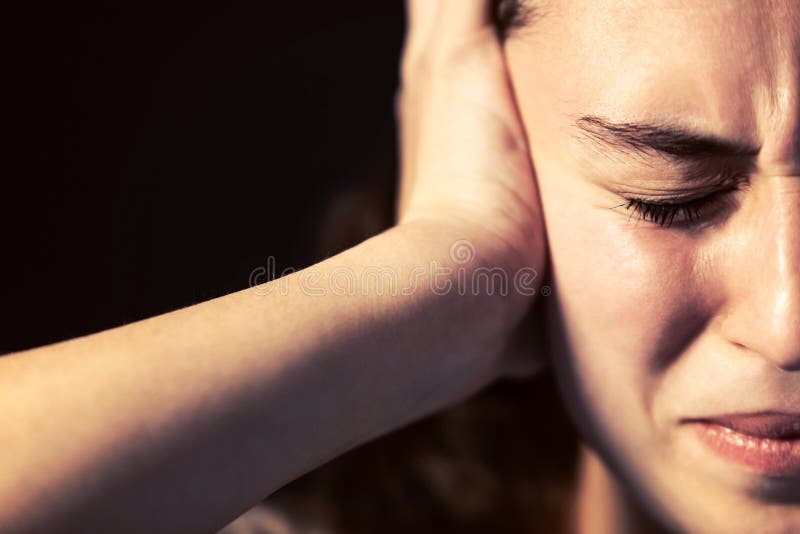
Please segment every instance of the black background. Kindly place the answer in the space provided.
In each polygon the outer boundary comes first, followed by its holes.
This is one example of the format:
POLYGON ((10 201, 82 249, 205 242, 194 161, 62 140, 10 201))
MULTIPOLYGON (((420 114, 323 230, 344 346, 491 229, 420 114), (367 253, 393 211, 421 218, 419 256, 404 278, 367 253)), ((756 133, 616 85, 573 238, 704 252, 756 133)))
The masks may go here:
POLYGON ((4 75, 7 141, 4 160, 2 204, 4 278, 2 304, 5 317, 0 352, 8 352, 81 335, 161 313, 247 287, 251 271, 275 256, 277 269, 306 266, 333 252, 319 243, 320 225, 337 225, 337 218, 326 214, 332 200, 344 192, 377 186, 388 192, 394 187, 396 160, 393 103, 404 25, 402 1, 350 0, 346 2, 254 2, 246 4, 188 5, 131 3, 32 5, 9 17, 4 75))
MULTIPOLYGON (((53 5, 26 3, 4 17, 3 110, 4 140, 0 197, 2 304, 1 354, 94 332, 186 306, 248 287, 252 271, 275 257, 277 270, 305 267, 389 225, 397 165, 394 102, 405 21, 402 0, 317 1, 232 4, 61 3, 53 5)), ((270 501, 308 519, 318 507, 353 534, 379 532, 558 532, 569 504, 578 442, 556 397, 555 383, 546 373, 534 383, 500 383, 472 400, 349 453, 282 489, 270 501), (442 471, 454 482, 452 491, 440 491, 442 471)))

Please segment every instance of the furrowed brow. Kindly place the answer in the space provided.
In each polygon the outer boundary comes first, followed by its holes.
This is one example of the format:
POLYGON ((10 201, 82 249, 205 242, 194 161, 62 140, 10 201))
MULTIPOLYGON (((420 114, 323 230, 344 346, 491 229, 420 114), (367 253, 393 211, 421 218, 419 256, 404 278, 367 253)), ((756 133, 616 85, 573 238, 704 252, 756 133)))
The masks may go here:
POLYGON ((726 158, 751 159, 758 155, 760 148, 734 140, 725 139, 711 135, 699 134, 673 126, 642 123, 615 122, 596 116, 587 115, 580 117, 574 124, 581 132, 583 138, 604 145, 609 148, 625 151, 632 151, 645 155, 655 152, 671 159, 690 161, 719 157, 726 158))

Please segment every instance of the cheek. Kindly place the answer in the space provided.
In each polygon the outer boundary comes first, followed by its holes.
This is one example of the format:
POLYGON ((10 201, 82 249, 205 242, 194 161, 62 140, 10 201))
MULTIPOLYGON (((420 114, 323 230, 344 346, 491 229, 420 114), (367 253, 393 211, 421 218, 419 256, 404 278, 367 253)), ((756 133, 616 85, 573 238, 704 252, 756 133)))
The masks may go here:
POLYGON ((549 318, 554 364, 571 412, 585 432, 591 435, 600 432, 619 436, 651 430, 650 406, 667 364, 681 352, 693 324, 701 324, 703 314, 695 301, 694 285, 696 252, 691 239, 676 232, 664 231, 650 223, 629 221, 626 215, 610 209, 605 201, 598 202, 598 193, 579 178, 548 170, 544 165, 537 168, 549 243, 554 293, 549 303, 549 318))

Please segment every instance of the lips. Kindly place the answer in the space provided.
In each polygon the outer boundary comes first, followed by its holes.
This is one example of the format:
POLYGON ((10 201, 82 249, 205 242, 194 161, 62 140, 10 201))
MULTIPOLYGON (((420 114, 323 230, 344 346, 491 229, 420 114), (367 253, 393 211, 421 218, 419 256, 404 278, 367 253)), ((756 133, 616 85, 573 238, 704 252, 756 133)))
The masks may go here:
POLYGON ((695 430, 696 434, 709 450, 718 456, 742 466, 753 472, 773 477, 800 477, 800 414, 792 414, 772 412, 763 412, 752 414, 737 414, 685 420, 684 423, 695 430))
POLYGON ((767 413, 727 415, 698 420, 730 429, 738 433, 759 438, 780 439, 791 439, 800 438, 800 414, 767 413))

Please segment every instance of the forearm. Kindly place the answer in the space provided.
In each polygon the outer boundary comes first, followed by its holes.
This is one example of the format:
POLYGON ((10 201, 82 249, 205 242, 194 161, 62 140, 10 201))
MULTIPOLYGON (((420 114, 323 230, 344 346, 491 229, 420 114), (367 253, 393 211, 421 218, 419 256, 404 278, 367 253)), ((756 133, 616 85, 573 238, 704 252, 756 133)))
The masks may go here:
POLYGON ((286 482, 355 445, 468 394, 497 376, 500 364, 485 355, 500 353, 495 332, 482 338, 479 330, 494 331, 506 320, 501 296, 432 289, 429 280, 431 259, 454 270, 480 267, 480 260, 455 265, 449 248, 459 236, 422 222, 395 228, 327 261, 278 281, 117 329, 0 359, 0 406, 4 422, 0 430, 3 454, 0 458, 0 531, 38 531, 69 528, 85 530, 194 532, 221 525, 286 482), (391 266, 399 288, 364 288, 364 268, 391 266))

